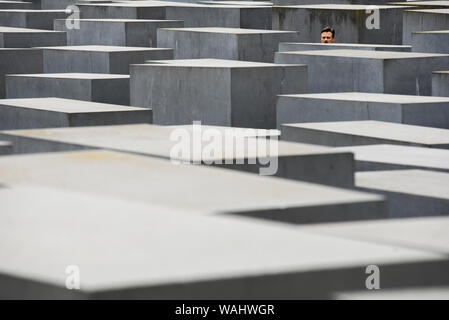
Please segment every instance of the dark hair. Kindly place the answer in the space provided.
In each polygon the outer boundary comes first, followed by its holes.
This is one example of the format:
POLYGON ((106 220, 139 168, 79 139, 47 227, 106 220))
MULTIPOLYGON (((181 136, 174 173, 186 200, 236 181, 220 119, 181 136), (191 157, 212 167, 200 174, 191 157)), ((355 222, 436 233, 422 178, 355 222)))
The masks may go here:
POLYGON ((332 34, 332 38, 336 37, 335 36, 335 30, 332 28, 328 26, 324 27, 321 31, 321 33, 326 32, 331 32, 332 34))

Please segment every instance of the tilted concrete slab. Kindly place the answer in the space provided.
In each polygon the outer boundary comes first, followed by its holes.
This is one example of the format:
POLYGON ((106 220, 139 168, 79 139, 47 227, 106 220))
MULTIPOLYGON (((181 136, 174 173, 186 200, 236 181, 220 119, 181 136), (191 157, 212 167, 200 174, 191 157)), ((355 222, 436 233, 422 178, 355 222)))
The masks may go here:
MULTIPOLYGON (((449 30, 441 30, 437 31, 429 31, 413 32, 411 41, 412 47, 412 51, 419 52, 445 53, 449 53, 449 30)), ((449 24, 447 25, 448 29, 449 29, 449 24)))
POLYGON ((366 120, 367 121, 349 121, 293 124, 285 124, 281 126, 281 139, 289 141, 331 146, 349 146, 360 145, 383 144, 408 145, 413 146, 449 149, 449 130, 445 129, 401 124, 386 122, 366 120))
POLYGON ((0 48, 27 48, 39 46, 63 46, 67 44, 66 32, 53 31, 34 29, 23 28, 5 27, 0 27, 0 48))
POLYGON ((0 99, 0 127, 2 130, 13 129, 38 128, 79 126, 98 125, 115 124, 138 123, 151 122, 151 111, 150 109, 92 102, 57 98, 29 98, 27 99, 0 99))
POLYGON ((194 121, 199 121, 207 125, 216 125, 270 129, 276 127, 276 112, 275 108, 277 95, 283 93, 307 92, 307 67, 303 65, 282 65, 276 64, 230 60, 210 59, 193 59, 191 60, 178 60, 150 61, 146 64, 140 65, 132 65, 130 75, 131 105, 142 107, 151 107, 153 111, 153 120, 155 124, 171 125, 190 124, 194 121), (178 93, 173 95, 173 89, 178 93))
POLYGON ((290 51, 297 51, 320 50, 327 50, 344 49, 357 50, 380 51, 386 51, 411 52, 411 46, 401 45, 394 45, 372 44, 343 43, 301 43, 287 42, 283 42, 279 44, 279 50, 277 50, 281 52, 290 51))
POLYGON ((431 9, 409 10, 404 11, 403 20, 403 35, 402 44, 412 44, 412 32, 422 31, 443 30, 447 30, 449 27, 449 8, 445 9, 431 9))
POLYGON ((344 92, 342 93, 304 94, 298 95, 279 95, 277 103, 277 129, 284 123, 324 122, 331 121, 374 120, 444 128, 449 129, 449 98, 425 96, 399 95, 370 93, 354 92, 344 92))
POLYGON ((6 98, 30 98, 55 97, 96 102, 125 105, 129 105, 130 101, 129 96, 129 75, 104 74, 88 73, 45 73, 41 74, 6 75, 6 98))
POLYGON ((79 150, 89 148, 98 148, 131 153, 187 163, 205 164, 260 174, 273 175, 285 178, 347 188, 352 188, 354 184, 354 162, 352 153, 336 151, 330 148, 305 144, 282 142, 268 142, 260 143, 253 139, 247 139, 243 137, 259 137, 264 138, 271 133, 264 130, 228 128, 208 126, 194 128, 183 126, 125 125, 81 128, 6 131, 0 132, 3 140, 9 140, 14 142, 14 149, 15 153, 48 152, 66 150, 79 150), (218 137, 219 150, 213 150, 208 153, 206 148, 213 146, 211 141, 206 141, 206 135, 213 131, 218 137), (187 143, 186 150, 178 150, 184 152, 175 152, 186 137, 193 143, 187 143), (234 146, 242 148, 238 151, 234 150, 234 146), (201 148, 197 154, 195 150, 197 147, 201 148), (198 136, 199 141, 195 140, 198 136))
POLYGON ((362 171, 387 170, 406 169, 419 169, 436 171, 449 172, 449 150, 429 148, 384 144, 386 145, 373 145, 346 147, 338 147, 337 150, 342 151, 353 152, 356 162, 356 171, 362 171))
POLYGON ((394 170, 392 171, 384 171, 360 172, 356 173, 356 186, 361 190, 384 194, 388 198, 389 216, 393 218, 404 218, 424 216, 434 216, 449 215, 449 173, 429 171, 425 170, 394 170))
POLYGON ((353 91, 379 93, 430 95, 431 89, 431 71, 444 70, 449 67, 449 55, 405 52, 375 51, 347 50, 322 50, 279 52, 275 53, 275 63, 308 64, 309 93, 322 92, 332 92, 353 91))
POLYGON ((0 12, 0 25, 3 26, 10 27, 27 28, 38 29, 53 30, 53 19, 64 19, 69 16, 65 10, 34 10, 30 9, 26 10, 14 9, 2 9, 0 12))
POLYGON ((244 29, 236 28, 169 28, 169 29, 158 29, 158 47, 173 48, 175 59, 187 59, 206 58, 227 59, 251 61, 266 62, 274 62, 274 54, 278 48, 279 42, 284 41, 295 41, 298 37, 298 32, 286 31, 244 29))
POLYGON ((0 141, 0 155, 2 155, 11 154, 13 152, 12 143, 8 141, 0 141))
POLYGON ((67 28, 66 20, 55 20, 54 25, 54 29, 67 32, 67 37, 68 45, 102 45, 123 46, 146 47, 157 47, 157 28, 170 28, 183 27, 183 21, 177 20, 137 20, 115 19, 75 19, 72 23, 79 23, 79 29, 71 28, 67 28))
POLYGON ((377 10, 378 8, 380 23, 379 28, 372 27, 369 23, 372 23, 370 16, 373 16, 372 8, 368 5, 330 4, 315 4, 283 6, 273 6, 273 29, 280 30, 295 30, 300 31, 300 42, 320 42, 320 32, 323 27, 327 25, 331 26, 336 30, 335 37, 336 42, 343 43, 384 44, 402 44, 402 15, 405 10, 411 7, 376 5, 377 10), (368 23, 370 29, 366 28, 368 23))
POLYGON ((303 232, 292 226, 227 217, 202 217, 186 209, 136 202, 114 197, 103 197, 43 187, 12 186, 0 189, 0 199, 5 209, 0 215, 0 238, 2 245, 0 252, 0 297, 9 299, 40 298, 129 299, 136 298, 159 299, 241 299, 328 298, 336 291, 365 289, 366 265, 375 264, 382 269, 382 289, 431 283, 438 280, 441 284, 448 283, 446 256, 440 254, 421 250, 343 239, 337 237, 303 232), (66 290, 67 266, 77 266, 81 276, 81 290, 66 290))
POLYGON ((132 200, 154 205, 172 205, 180 210, 192 210, 201 215, 209 213, 240 215, 286 222, 297 224, 386 218, 386 205, 382 196, 327 186, 272 177, 264 177, 244 172, 201 166, 175 164, 166 160, 115 152, 94 150, 38 154, 32 155, 14 155, 0 158, 1 185, 39 185, 86 193, 92 195, 112 196, 118 199, 132 200))
POLYGON ((173 59, 173 50, 166 48, 149 48, 135 47, 86 45, 83 46, 43 47, 43 67, 45 73, 61 73, 65 72, 72 73, 100 73, 123 74, 129 74, 129 64, 142 63, 148 59, 173 59))
POLYGON ((435 96, 440 96, 449 97, 449 71, 436 71, 432 73, 432 95, 435 96))

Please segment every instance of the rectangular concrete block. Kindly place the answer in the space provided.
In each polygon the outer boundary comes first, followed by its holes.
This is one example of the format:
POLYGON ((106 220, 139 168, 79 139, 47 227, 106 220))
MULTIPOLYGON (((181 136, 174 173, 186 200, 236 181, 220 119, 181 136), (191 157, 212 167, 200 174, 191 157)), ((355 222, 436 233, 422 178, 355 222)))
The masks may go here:
POLYGON ((298 37, 298 32, 247 29, 229 28, 170 28, 170 29, 158 29, 158 47, 167 48, 174 48, 174 59, 186 59, 209 58, 239 60, 265 62, 274 62, 274 54, 277 50, 279 42, 284 41, 295 41, 298 37))
POLYGON ((449 173, 449 150, 408 146, 383 144, 385 145, 373 145, 346 147, 339 147, 335 149, 342 151, 353 152, 356 162, 356 171, 396 170, 411 169, 419 169, 445 172, 449 173))
POLYGON ((194 121, 200 121, 204 124, 268 129, 276 127, 276 112, 275 107, 277 95, 283 93, 306 92, 307 80, 307 67, 303 65, 278 65, 266 63, 236 61, 232 60, 199 59, 191 60, 175 60, 153 61, 143 65, 132 65, 130 85, 131 91, 131 105, 142 107, 151 107, 153 111, 153 120, 155 124, 167 125, 190 124, 194 121))
POLYGON ((367 21, 371 23, 372 7, 367 5, 331 4, 315 4, 284 6, 273 6, 273 29, 278 30, 295 30, 300 32, 300 42, 320 42, 320 32, 323 27, 327 25, 331 26, 336 30, 335 37, 336 42, 343 43, 382 44, 398 45, 402 43, 402 15, 404 10, 409 7, 377 5, 379 16, 379 28, 367 28, 367 21))
POLYGON ((403 20, 403 35, 402 44, 412 44, 412 32, 422 31, 445 30, 449 29, 449 8, 446 9, 431 9, 409 10, 404 11, 403 20))
POLYGON ((4 48, 0 48, 0 98, 5 98, 5 75, 10 74, 33 73, 43 73, 43 57, 42 50, 36 49, 20 49, 4 48))
POLYGON ((277 50, 281 52, 290 51, 298 51, 321 50, 327 50, 344 49, 357 50, 380 51, 386 51, 411 52, 411 46, 401 45, 394 45, 372 44, 343 43, 304 43, 284 42, 280 42, 279 45, 279 50, 277 50))
POLYGON ((279 52, 275 54, 275 62, 284 64, 288 63, 301 64, 308 64, 309 93, 324 92, 336 92, 351 91, 379 93, 422 95, 431 95, 431 71, 446 70, 449 66, 449 55, 419 53, 351 50, 313 50, 306 51, 279 52))
POLYGON ((218 132, 222 139, 219 143, 221 150, 208 153, 202 152, 197 156, 191 149, 192 145, 187 146, 189 153, 175 153, 181 141, 171 139, 172 134, 185 133, 193 142, 194 136, 193 126, 120 125, 122 126, 112 126, 54 129, 2 131, 2 140, 13 141, 15 153, 50 152, 66 150, 103 149, 132 153, 170 160, 207 165, 213 165, 218 167, 261 174, 264 170, 268 174, 284 178, 347 188, 353 188, 354 162, 352 152, 336 152, 332 149, 326 147, 280 141, 275 143, 268 141, 258 148, 255 138, 263 139, 268 138, 271 131, 251 129, 208 126, 197 127, 201 139, 198 143, 202 151, 211 146, 210 141, 205 141, 202 137, 212 132, 218 132), (241 151, 230 150, 223 138, 230 132, 233 145, 241 147, 241 151), (262 164, 260 160, 264 155, 270 160, 269 164, 262 164), (261 154, 265 147, 266 152, 261 154))
MULTIPOLYGON (((78 19, 73 22, 79 24, 79 29, 67 29, 66 20, 55 20, 54 25, 55 30, 63 31, 67 32, 67 41, 69 46, 80 45, 98 45, 121 46, 148 47, 157 47, 157 28, 170 28, 183 27, 183 22, 178 20, 134 20, 112 19, 78 19)), ((172 47, 163 47, 167 49, 172 47)))
POLYGON ((90 102, 57 98, 30 98, 28 99, 4 99, 0 100, 0 127, 2 130, 13 129, 38 128, 79 126, 100 125, 124 124, 131 123, 151 123, 151 110, 148 109, 116 105, 90 102))
POLYGON ((435 96, 440 96, 449 97, 449 71, 436 71, 432 73, 432 95, 435 96))
MULTIPOLYGON (((447 53, 449 53, 449 30, 440 30, 438 31, 430 31, 412 32, 412 51, 417 52, 447 53)), ((447 28, 449 29, 449 24, 447 28)))
POLYGON ((151 48, 133 47, 111 46, 101 46, 87 45, 83 46, 43 47, 43 61, 45 73, 60 73, 64 72, 73 73, 100 73, 123 74, 129 74, 129 64, 143 63, 145 60, 152 59, 158 60, 163 59, 173 59, 173 50, 166 48, 151 48))
POLYGON ((395 170, 391 171, 360 172, 356 173, 356 184, 359 189, 365 191, 369 191, 385 195, 388 199, 389 217, 394 218, 400 218, 421 217, 449 215, 449 173, 438 172, 422 170, 395 170))
POLYGON ((67 43, 66 33, 64 32, 44 30, 32 29, 24 28, 4 27, 0 27, 0 48, 27 48, 39 46, 65 46, 67 43))
POLYGON ((424 147, 449 149, 449 130, 446 129, 434 128, 377 121, 365 120, 367 121, 349 121, 295 124, 286 124, 281 126, 281 139, 289 141, 331 146, 349 146, 379 144, 387 144, 404 145, 424 147))
POLYGON ((33 3, 32 2, 16 1, 0 1, 0 9, 33 9, 34 7, 33 3))
POLYGON ((449 129, 449 98, 425 96, 399 95, 354 92, 345 92, 341 93, 304 94, 298 95, 282 95, 278 96, 277 108, 277 129, 281 124, 288 123, 320 122, 333 121, 374 120, 442 128, 449 129))
POLYGON ((272 16, 271 7, 267 6, 241 6, 219 5, 209 5, 190 3, 186 3, 163 1, 137 1, 132 3, 109 3, 105 4, 79 5, 81 12, 81 18, 86 19, 155 19, 184 20, 184 27, 220 27, 239 28, 262 29, 272 29, 272 16))
POLYGON ((68 15, 65 10, 31 10, 29 9, 25 10, 13 9, 9 10, 3 9, 5 10, 0 10, 0 26, 23 28, 53 30, 53 19, 64 19, 68 17, 68 15))
POLYGON ((13 151, 12 143, 8 141, 0 141, 0 155, 4 155, 11 154, 13 151))
POLYGON ((6 98, 28 98, 55 97, 96 102, 124 105, 129 105, 130 101, 129 96, 129 75, 102 74, 88 73, 59 73, 51 74, 46 73, 42 74, 6 75, 6 98))

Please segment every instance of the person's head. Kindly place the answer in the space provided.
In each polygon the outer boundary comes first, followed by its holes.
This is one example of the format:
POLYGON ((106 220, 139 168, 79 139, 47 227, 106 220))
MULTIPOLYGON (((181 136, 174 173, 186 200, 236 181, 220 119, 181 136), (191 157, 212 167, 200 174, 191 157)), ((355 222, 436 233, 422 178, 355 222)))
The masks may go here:
POLYGON ((328 26, 325 26, 321 31, 321 43, 332 43, 334 42, 335 30, 332 28, 328 26))

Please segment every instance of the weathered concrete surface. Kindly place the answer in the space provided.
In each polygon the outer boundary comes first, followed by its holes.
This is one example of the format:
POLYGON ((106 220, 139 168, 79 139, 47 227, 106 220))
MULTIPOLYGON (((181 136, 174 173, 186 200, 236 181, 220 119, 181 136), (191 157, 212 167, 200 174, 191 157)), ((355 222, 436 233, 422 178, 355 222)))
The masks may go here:
POLYGON ((171 160, 177 160, 187 163, 209 164, 241 171, 260 173, 262 168, 268 169, 268 165, 260 163, 260 157, 265 156, 272 161, 277 161, 276 170, 269 173, 280 177, 347 188, 353 188, 354 162, 352 152, 336 152, 330 148, 305 144, 291 143, 281 141, 275 144, 267 143, 260 147, 251 148, 256 144, 254 139, 243 139, 252 136, 264 137, 264 130, 227 128, 206 126, 199 128, 199 133, 201 150, 197 156, 192 148, 193 144, 187 145, 188 153, 174 153, 175 148, 181 143, 178 138, 174 139, 177 133, 184 132, 193 140, 193 127, 181 126, 124 125, 114 126, 79 128, 2 131, 2 139, 14 142, 14 153, 47 152, 66 150, 77 150, 89 148, 97 148, 132 153, 171 160), (205 141, 204 135, 213 130, 220 133, 219 144, 222 150, 209 153, 203 152, 207 147, 212 145, 210 141, 205 141), (226 145, 224 134, 232 130, 236 133, 232 137, 233 144, 241 143, 241 152, 229 149, 226 145), (266 148, 267 152, 261 153, 262 148, 266 148))
POLYGON ((387 51, 410 52, 411 50, 411 46, 401 45, 394 45, 372 44, 343 43, 328 43, 324 44, 320 43, 301 43, 287 42, 283 42, 279 44, 279 50, 277 50, 281 52, 290 51, 297 51, 320 50, 327 50, 344 49, 357 50, 380 51, 387 51))
POLYGON ((200 4, 215 5, 222 5, 241 6, 272 6, 274 2, 264 1, 231 1, 233 0, 228 1, 224 0, 225 1, 195 1, 195 2, 200 4))
POLYGON ((440 96, 449 97, 449 71, 437 71, 432 73, 432 95, 435 96, 440 96))
POLYGON ((130 19, 153 19, 184 20, 184 27, 224 27, 239 28, 262 29, 272 29, 272 12, 270 6, 248 6, 210 5, 162 1, 137 1, 132 3, 116 3, 84 5, 79 5, 81 12, 81 18, 94 18, 103 19, 107 18, 130 19))
MULTIPOLYGON (((417 52, 447 53, 449 53, 449 30, 441 30, 437 31, 429 31, 413 32, 411 44, 412 44, 412 51, 417 52)), ((449 24, 447 25, 448 29, 449 29, 449 24)))
POLYGON ((423 31, 441 30, 445 30, 449 28, 449 8, 447 9, 431 9, 409 10, 404 11, 403 20, 403 35, 402 44, 412 44, 412 32, 423 31))
POLYGON ((449 147, 449 130, 446 129, 434 128, 377 121, 365 120, 367 121, 349 121, 295 124, 285 124, 281 126, 281 139, 289 141, 331 146, 348 146, 378 144, 389 144, 404 145, 448 149, 449 147))
POLYGON ((21 10, 17 9, 13 10, 4 10, 0 10, 0 26, 25 28, 38 29, 53 30, 53 19, 65 19, 68 15, 65 10, 21 10))
POLYGON ((13 1, 0 1, 0 9, 33 9, 34 7, 33 3, 31 2, 13 1))
POLYGON ((309 93, 322 92, 333 92, 352 91, 378 93, 431 95, 431 71, 446 70, 449 66, 449 55, 419 53, 399 52, 366 51, 356 50, 313 50, 308 51, 276 52, 275 57, 275 62, 284 64, 288 63, 301 64, 308 64, 309 93))
POLYGON ((36 298, 149 299, 269 299, 330 298, 334 292, 364 290, 366 265, 375 264, 382 268, 382 290, 432 283, 436 281, 441 284, 448 283, 446 255, 421 248, 417 249, 404 248, 399 244, 388 245, 344 239, 334 236, 311 234, 290 226, 228 217, 208 217, 194 216, 198 212, 166 205, 141 203, 120 197, 102 197, 47 187, 14 186, 0 189, 0 199, 5 209, 0 216, 0 239, 4 249, 0 253, 0 271, 2 275, 1 298, 36 298), (78 265, 82 277, 81 290, 66 290, 66 266, 78 265))
POLYGON ((442 128, 449 129, 449 98, 425 96, 399 95, 355 92, 344 92, 342 93, 304 94, 298 95, 282 95, 278 96, 277 107, 277 128, 279 129, 281 124, 286 123, 293 123, 360 120, 374 120, 442 128))
POLYGON ((43 73, 43 55, 41 50, 37 49, 20 49, 4 48, 0 48, 0 98, 5 98, 5 75, 8 74, 35 73, 43 73))
POLYGON ((356 171, 394 170, 401 169, 419 169, 446 172, 449 173, 449 150, 429 148, 384 144, 386 145, 373 145, 346 147, 338 147, 337 150, 342 151, 353 152, 356 162, 356 171))
POLYGON ((85 46, 43 47, 43 66, 45 73, 60 73, 64 72, 75 73, 100 73, 123 74, 129 74, 129 64, 142 63, 148 59, 173 59, 173 50, 166 48, 151 48, 133 47, 111 46, 101 46, 87 45, 85 46))
POLYGON ((57 98, 32 98, 28 99, 4 99, 0 100, 0 128, 3 130, 14 129, 37 128, 80 126, 118 124, 151 122, 151 110, 143 108, 139 108, 117 105, 90 102, 57 98))
POLYGON ((386 218, 385 203, 381 196, 321 185, 272 177, 264 177, 248 173, 203 166, 179 165, 164 160, 141 156, 103 151, 78 151, 70 152, 0 157, 1 183, 5 185, 38 185, 86 193, 91 195, 108 196, 155 205, 172 205, 181 210, 192 210, 200 215, 209 214, 226 214, 241 215, 287 222, 296 224, 386 218))
POLYGON ((265 62, 274 62, 274 53, 277 51, 279 42, 284 41, 294 41, 298 39, 298 32, 284 31, 262 30, 231 28, 170 28, 170 29, 158 29, 158 47, 167 48, 174 48, 174 59, 213 58, 265 62))
POLYGON ((54 29, 67 32, 67 39, 68 45, 98 45, 121 46, 148 47, 157 47, 157 28, 170 28, 183 27, 183 22, 178 20, 135 20, 113 19, 78 19, 73 22, 79 22, 80 29, 68 29, 66 25, 66 20, 55 20, 54 25, 54 29))
POLYGON ((0 155, 4 155, 11 154, 13 151, 12 143, 8 141, 0 141, 0 155))
POLYGON ((394 170, 388 171, 360 172, 356 173, 356 185, 360 190, 373 192, 383 194, 388 197, 389 217, 394 218, 404 218, 426 216, 434 216, 449 215, 449 173, 438 172, 422 170, 394 170))
MULTIPOLYGON (((377 0, 375 1, 371 0, 273 0, 274 5, 279 6, 286 6, 307 5, 328 4, 332 4, 343 5, 341 4, 350 5, 372 5, 385 4, 389 4, 389 0, 377 0)), ((402 5, 410 5, 410 3, 406 3, 402 5)))
POLYGON ((63 32, 45 30, 22 28, 4 27, 0 27, 0 48, 27 48, 39 46, 63 46, 67 44, 66 34, 63 32))
POLYGON ((124 105, 129 105, 130 101, 129 94, 129 75, 104 74, 88 73, 57 73, 53 74, 46 73, 42 74, 6 75, 6 98, 28 98, 55 97, 96 102, 124 105))
POLYGON ((300 42, 320 42, 320 32, 323 26, 330 25, 336 30, 335 38, 338 43, 386 44, 402 44, 402 15, 404 10, 411 7, 390 6, 380 5, 376 6, 379 10, 380 24, 378 29, 374 28, 368 29, 366 25, 367 18, 371 24, 372 11, 366 12, 373 9, 367 5, 325 4, 307 4, 309 5, 286 6, 273 6, 273 29, 280 30, 295 30, 300 31, 300 42))
POLYGON ((142 107, 151 107, 153 111, 153 120, 155 124, 169 125, 190 124, 194 121, 200 121, 204 124, 268 129, 276 127, 276 112, 275 108, 277 95, 283 93, 307 92, 307 67, 303 65, 279 65, 264 63, 229 60, 205 59, 194 59, 192 60, 174 60, 154 61, 141 65, 132 65, 130 75, 131 105, 142 107))

